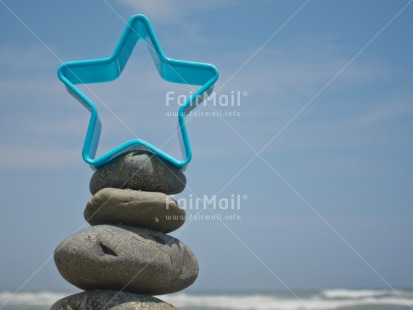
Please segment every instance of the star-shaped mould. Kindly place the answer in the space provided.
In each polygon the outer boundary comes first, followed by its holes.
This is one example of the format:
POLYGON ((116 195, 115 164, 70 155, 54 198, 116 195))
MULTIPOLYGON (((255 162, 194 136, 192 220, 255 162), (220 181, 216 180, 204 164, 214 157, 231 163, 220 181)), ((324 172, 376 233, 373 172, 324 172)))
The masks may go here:
POLYGON ((83 159, 94 169, 101 167, 116 157, 126 152, 138 150, 145 150, 153 153, 172 164, 179 169, 184 170, 192 158, 192 153, 184 118, 212 92, 214 83, 218 80, 219 73, 213 65, 202 63, 169 59, 164 55, 149 21, 144 15, 135 15, 129 21, 112 55, 108 58, 69 62, 61 65, 58 70, 58 76, 65 85, 67 89, 91 114, 82 153, 83 159), (164 80, 174 83, 202 86, 179 108, 178 117, 178 131, 180 138, 183 159, 179 160, 169 155, 146 141, 139 139, 130 140, 102 155, 95 158, 101 131, 101 124, 96 105, 74 85, 79 84, 99 83, 112 81, 118 78, 122 72, 135 46, 141 39, 145 42, 150 52, 151 56, 160 75, 164 80))

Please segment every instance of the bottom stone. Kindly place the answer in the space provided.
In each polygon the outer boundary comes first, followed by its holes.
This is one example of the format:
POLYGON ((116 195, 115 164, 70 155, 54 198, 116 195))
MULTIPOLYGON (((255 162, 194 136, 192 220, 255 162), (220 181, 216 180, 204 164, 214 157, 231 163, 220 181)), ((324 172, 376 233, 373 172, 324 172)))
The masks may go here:
POLYGON ((53 304, 50 310, 126 310, 172 310, 177 308, 159 299, 150 296, 110 290, 92 290, 68 296, 60 300, 53 304))

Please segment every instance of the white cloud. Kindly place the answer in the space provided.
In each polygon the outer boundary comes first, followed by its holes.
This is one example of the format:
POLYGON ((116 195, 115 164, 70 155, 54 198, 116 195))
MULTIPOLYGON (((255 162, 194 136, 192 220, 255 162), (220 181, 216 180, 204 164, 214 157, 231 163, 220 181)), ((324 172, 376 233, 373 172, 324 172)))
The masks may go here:
POLYGON ((7 72, 16 72, 21 71, 27 75, 31 75, 29 74, 36 71, 43 71, 53 69, 56 73, 57 69, 57 65, 60 63, 51 54, 42 47, 36 45, 16 48, 18 47, 11 45, 2 45, 0 48, 0 67, 2 71, 7 70, 11 70, 7 72))
POLYGON ((68 167, 72 167, 83 163, 81 157, 81 149, 66 149, 61 148, 57 149, 48 147, 41 146, 37 147, 29 147, 23 146, 9 147, 8 146, 0 148, 0 169, 36 169, 45 168, 68 167))
POLYGON ((411 118, 413 115, 413 99, 412 94, 404 93, 405 92, 396 94, 389 99, 384 102, 379 102, 374 105, 374 109, 371 109, 365 112, 364 114, 358 115, 347 121, 347 124, 353 127, 364 127, 373 126, 378 124, 382 124, 386 122, 397 120, 398 118, 407 117, 411 118))
MULTIPOLYGON (((339 54, 334 46, 329 46, 328 42, 318 45, 307 45, 306 40, 293 46, 266 47, 262 50, 244 66, 242 70, 233 77, 232 81, 226 88, 236 85, 242 89, 276 94, 287 93, 291 97, 298 93, 304 94, 308 96, 313 95, 327 83, 348 61, 351 56, 339 54)), ((329 88, 341 88, 354 84, 382 80, 386 77, 385 73, 386 69, 383 65, 365 62, 346 68, 329 88)), ((243 65, 245 60, 256 50, 224 53, 220 53, 218 61, 222 63, 227 62, 231 65, 223 69, 216 89, 219 89, 221 84, 243 65)))
POLYGON ((230 6, 237 2, 232 0, 220 1, 216 0, 206 1, 189 1, 179 0, 173 1, 163 0, 147 1, 125 0, 119 0, 120 3, 133 9, 138 11, 138 13, 145 14, 151 19, 161 22, 178 22, 185 18, 190 14, 194 15, 211 10, 230 6))

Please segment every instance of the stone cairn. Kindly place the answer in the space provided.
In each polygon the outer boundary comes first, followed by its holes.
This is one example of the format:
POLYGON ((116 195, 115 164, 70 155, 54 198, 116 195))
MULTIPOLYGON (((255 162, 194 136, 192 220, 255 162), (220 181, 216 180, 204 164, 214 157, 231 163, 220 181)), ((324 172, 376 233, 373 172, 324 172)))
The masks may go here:
POLYGON ((130 152, 114 159, 109 163, 95 171, 90 182, 90 190, 93 196, 85 208, 84 217, 91 227, 78 232, 61 242, 55 250, 54 259, 61 276, 75 286, 86 291, 60 299, 52 306, 50 310, 93 310, 176 309, 175 307, 152 296, 176 292, 186 288, 194 282, 198 274, 198 262, 189 248, 179 240, 166 234, 179 228, 185 222, 185 211, 168 195, 178 193, 184 190, 187 180, 182 172, 152 154, 144 152, 130 152))

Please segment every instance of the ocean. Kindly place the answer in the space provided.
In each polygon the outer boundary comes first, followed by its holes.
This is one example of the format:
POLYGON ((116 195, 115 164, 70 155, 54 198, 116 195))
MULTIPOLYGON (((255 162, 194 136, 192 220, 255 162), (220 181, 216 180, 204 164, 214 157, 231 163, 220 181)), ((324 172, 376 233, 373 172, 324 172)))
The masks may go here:
MULTIPOLYGON (((341 309, 350 310, 354 309, 363 310, 413 310, 413 290, 398 290, 394 291, 386 290, 359 290, 337 289, 326 289, 328 290, 295 292, 297 296, 284 292, 260 293, 240 293, 180 293, 161 296, 160 298, 171 303, 181 310, 208 310, 212 309, 227 310, 233 309, 248 310, 337 310, 341 309)), ((0 292, 0 310, 49 310, 50 306, 57 300, 68 295, 64 293, 44 292, 30 293, 26 292, 22 292, 15 294, 11 292, 0 292)))

